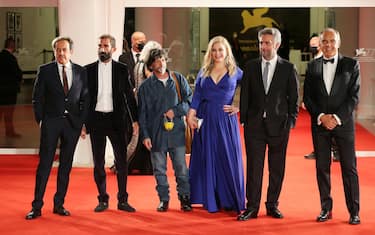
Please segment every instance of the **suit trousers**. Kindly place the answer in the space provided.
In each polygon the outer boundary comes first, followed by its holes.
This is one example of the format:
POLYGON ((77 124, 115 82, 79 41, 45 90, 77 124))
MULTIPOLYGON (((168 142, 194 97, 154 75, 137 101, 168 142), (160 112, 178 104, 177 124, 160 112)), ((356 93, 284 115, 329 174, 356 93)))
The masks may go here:
POLYGON ((269 136, 267 133, 264 122, 263 123, 260 131, 256 131, 252 130, 245 124, 244 134, 246 146, 247 162, 247 180, 246 187, 247 209, 258 210, 260 205, 264 164, 266 149, 268 146, 268 162, 269 182, 267 194, 266 208, 270 209, 278 206, 278 200, 281 190, 284 177, 285 167, 286 152, 289 135, 289 130, 282 131, 279 136, 269 136))
POLYGON ((127 185, 127 179, 128 171, 127 167, 126 148, 127 144, 125 130, 120 130, 115 128, 112 113, 104 114, 106 113, 95 112, 95 115, 93 124, 94 128, 91 130, 90 135, 94 161, 94 177, 97 187, 99 193, 98 198, 99 202, 108 202, 109 196, 106 190, 106 183, 105 160, 106 137, 108 137, 112 145, 115 159, 115 165, 117 172, 118 193, 117 197, 119 202, 127 202, 128 198, 128 195, 126 191, 127 185))
POLYGON ((314 142, 314 148, 316 159, 317 178, 320 196, 321 205, 322 209, 330 211, 333 207, 333 203, 331 195, 331 181, 330 177, 331 157, 332 137, 335 139, 340 157, 340 163, 347 207, 350 214, 354 215, 358 215, 359 211, 359 183, 355 151, 354 135, 354 131, 330 131, 315 131, 313 134, 314 142))
POLYGON ((57 190, 54 196, 54 206, 56 207, 63 206, 68 186, 70 173, 71 171, 74 153, 81 130, 73 128, 70 122, 66 117, 62 116, 63 117, 49 118, 43 120, 41 127, 41 135, 40 150, 39 154, 40 158, 36 174, 36 182, 34 195, 34 199, 31 206, 35 209, 41 209, 43 205, 43 198, 55 155, 58 141, 60 138, 60 146, 59 163, 57 179, 57 190))

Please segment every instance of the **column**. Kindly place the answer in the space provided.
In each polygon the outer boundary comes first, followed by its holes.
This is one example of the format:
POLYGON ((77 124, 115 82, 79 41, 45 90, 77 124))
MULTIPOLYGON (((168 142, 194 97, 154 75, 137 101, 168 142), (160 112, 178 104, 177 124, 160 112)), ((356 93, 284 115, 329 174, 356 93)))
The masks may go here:
POLYGON ((360 8, 359 13, 359 25, 358 23, 359 31, 359 43, 358 48, 370 48, 374 49, 372 52, 372 59, 360 60, 361 74, 360 102, 359 102, 357 115, 359 119, 375 119, 375 40, 374 42, 375 35, 375 31, 371 29, 373 29, 373 22, 375 22, 375 12, 374 8, 360 8))

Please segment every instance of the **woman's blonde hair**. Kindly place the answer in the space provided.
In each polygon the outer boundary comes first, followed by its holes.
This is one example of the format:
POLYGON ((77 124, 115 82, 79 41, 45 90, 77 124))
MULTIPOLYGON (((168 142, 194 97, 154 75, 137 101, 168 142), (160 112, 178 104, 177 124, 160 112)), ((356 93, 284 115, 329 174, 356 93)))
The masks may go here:
POLYGON ((235 59, 233 55, 231 47, 228 41, 225 37, 221 36, 216 36, 212 38, 208 44, 207 50, 205 54, 202 68, 203 72, 203 77, 205 77, 209 76, 212 70, 213 66, 213 60, 211 54, 212 49, 214 44, 219 43, 223 44, 227 53, 227 55, 225 59, 225 64, 229 74, 231 76, 236 72, 236 68, 237 68, 235 59))

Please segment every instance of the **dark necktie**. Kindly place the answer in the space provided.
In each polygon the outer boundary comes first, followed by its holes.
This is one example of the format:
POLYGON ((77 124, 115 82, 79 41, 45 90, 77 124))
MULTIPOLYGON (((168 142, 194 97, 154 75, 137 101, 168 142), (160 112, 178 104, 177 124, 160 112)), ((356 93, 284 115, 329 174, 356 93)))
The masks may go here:
POLYGON ((334 62, 334 58, 330 58, 332 59, 323 59, 323 63, 326 64, 329 62, 333 64, 334 62))
POLYGON ((263 80, 264 89, 266 92, 267 94, 267 84, 269 69, 270 62, 266 62, 264 69, 262 78, 263 80))
POLYGON ((137 53, 136 56, 136 62, 139 62, 140 53, 137 53))
POLYGON ((69 89, 68 84, 67 77, 65 69, 65 66, 62 66, 62 70, 63 84, 64 92, 66 96, 67 94, 69 89))

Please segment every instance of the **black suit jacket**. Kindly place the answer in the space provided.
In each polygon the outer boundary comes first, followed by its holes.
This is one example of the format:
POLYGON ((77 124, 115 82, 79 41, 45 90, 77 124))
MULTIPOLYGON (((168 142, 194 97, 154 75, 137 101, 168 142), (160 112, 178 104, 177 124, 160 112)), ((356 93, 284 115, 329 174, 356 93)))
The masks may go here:
POLYGON ((321 57, 315 60, 311 61, 308 65, 306 73, 306 78, 304 84, 304 102, 307 109, 311 115, 312 127, 313 131, 325 130, 325 128, 317 125, 317 118, 321 113, 330 114, 336 114, 340 119, 343 125, 336 127, 336 131, 354 131, 354 110, 358 102, 359 98, 360 80, 359 65, 358 61, 348 57, 343 56, 339 54, 338 58, 338 62, 330 94, 327 93, 323 78, 323 58, 321 57))
POLYGON ((260 132, 264 122, 268 134, 272 136, 277 136, 295 126, 295 124, 298 112, 298 76, 293 64, 279 57, 278 57, 276 66, 272 80, 269 89, 268 94, 265 94, 262 78, 261 63, 261 57, 248 62, 245 67, 243 77, 241 84, 240 107, 240 122, 245 124, 249 128, 251 136, 260 132), (267 116, 264 120, 263 115, 266 110, 267 116))
POLYGON ((125 52, 119 57, 119 61, 127 65, 129 72, 129 78, 133 87, 135 87, 134 69, 136 62, 135 63, 133 55, 131 51, 127 52, 125 52))
MULTIPOLYGON (((15 95, 20 89, 20 83, 22 79, 22 72, 18 64, 16 57, 7 50, 3 49, 0 53, 0 97, 4 98, 8 96, 9 95, 15 95)), ((3 102, 1 101, 0 101, 1 104, 3 102)))
POLYGON ((86 70, 82 67, 76 64, 72 63, 72 84, 68 92, 67 96, 65 96, 62 83, 59 75, 57 62, 54 61, 39 67, 35 83, 32 97, 32 101, 34 109, 35 118, 38 124, 46 119, 67 116, 74 128, 81 129, 87 115, 89 103, 89 99, 87 85, 87 77, 86 70))
MULTIPOLYGON (((137 109, 136 102, 131 84, 129 84, 129 77, 128 69, 126 65, 112 60, 112 87, 113 105, 113 109, 114 126, 120 130, 128 130, 129 126, 133 122, 138 121, 137 109), (128 109, 131 113, 129 115, 128 109)), ((86 125, 88 133, 95 127, 96 123, 95 125, 93 118, 95 112, 95 108, 97 103, 98 87, 98 66, 99 62, 97 61, 85 66, 87 70, 88 78, 88 83, 90 98, 91 102, 90 103, 89 113, 86 125)))

